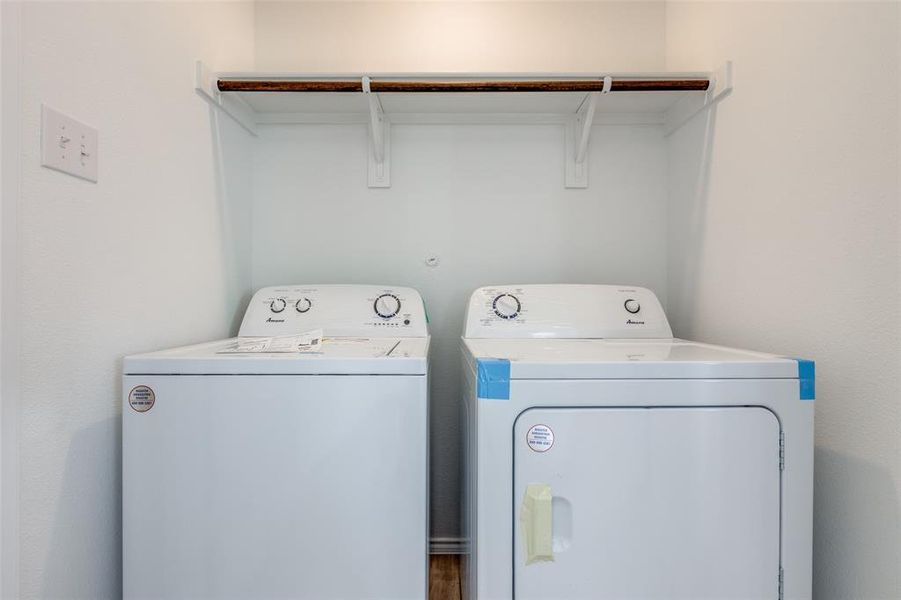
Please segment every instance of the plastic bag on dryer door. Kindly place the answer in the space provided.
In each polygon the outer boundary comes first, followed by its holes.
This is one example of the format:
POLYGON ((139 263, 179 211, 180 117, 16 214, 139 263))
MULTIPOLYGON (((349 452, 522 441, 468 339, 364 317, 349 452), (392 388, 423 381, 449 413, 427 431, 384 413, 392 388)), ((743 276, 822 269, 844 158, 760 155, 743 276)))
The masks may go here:
POLYGON ((529 484, 526 489, 520 511, 519 519, 523 542, 523 550, 527 565, 537 562, 548 561, 554 561, 552 534, 552 494, 550 486, 545 484, 529 484))

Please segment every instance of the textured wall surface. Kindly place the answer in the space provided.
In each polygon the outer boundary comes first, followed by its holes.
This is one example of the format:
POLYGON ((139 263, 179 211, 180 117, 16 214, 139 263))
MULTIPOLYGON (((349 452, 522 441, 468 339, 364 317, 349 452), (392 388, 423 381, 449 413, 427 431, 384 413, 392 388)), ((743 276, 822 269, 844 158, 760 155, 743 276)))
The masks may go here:
POLYGON ((699 118, 670 139, 669 310, 677 335, 817 360, 814 549, 814 598, 825 600, 900 598, 901 563, 901 425, 899 315, 899 9, 898 3, 676 3, 667 7, 668 69, 715 65, 727 59, 735 60, 735 91, 708 120, 699 118))
POLYGON ((20 545, 22 598, 121 598, 120 358, 125 354, 229 335, 250 286, 250 180, 247 136, 227 119, 220 122, 193 90, 193 61, 201 57, 215 65, 252 67, 253 11, 251 4, 84 3, 24 3, 21 18, 21 195, 19 199, 21 328, 20 545), (93 184, 40 167, 40 106, 43 102, 99 128, 99 183, 93 184))

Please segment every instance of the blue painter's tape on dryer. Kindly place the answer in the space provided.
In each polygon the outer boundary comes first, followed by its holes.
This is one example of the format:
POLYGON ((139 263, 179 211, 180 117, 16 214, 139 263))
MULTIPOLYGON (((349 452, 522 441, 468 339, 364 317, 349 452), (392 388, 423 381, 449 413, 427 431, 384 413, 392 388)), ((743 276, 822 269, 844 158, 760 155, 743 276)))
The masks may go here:
POLYGON ((795 359, 798 364, 798 372, 800 396, 801 400, 815 400, 815 361, 796 358, 795 359))
POLYGON ((477 359, 477 395, 479 399, 508 400, 510 396, 510 361, 506 359, 477 359))

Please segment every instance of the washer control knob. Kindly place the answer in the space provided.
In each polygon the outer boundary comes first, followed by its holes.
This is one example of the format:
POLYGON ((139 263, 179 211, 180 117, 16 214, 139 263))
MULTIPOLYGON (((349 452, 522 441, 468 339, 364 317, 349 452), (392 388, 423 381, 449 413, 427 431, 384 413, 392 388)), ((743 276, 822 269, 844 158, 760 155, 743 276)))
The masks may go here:
POLYGON ((285 310, 287 304, 285 300, 281 298, 273 299, 270 304, 270 308, 273 313, 279 313, 285 310))
POLYGON ((401 303, 398 297, 391 293, 385 293, 376 298, 374 305, 374 310, 377 315, 384 319, 389 319, 397 315, 401 309, 401 303))
POLYGON ((521 304, 518 298, 511 294, 506 293, 496 296, 492 302, 492 309, 497 316, 504 319, 514 319, 521 312, 521 304))
POLYGON ((305 297, 298 300, 295 304, 295 308, 297 312, 301 313, 305 313, 311 309, 312 303, 308 298, 305 297))
POLYGON ((640 304, 637 300, 633 299, 627 299, 624 304, 626 311, 632 314, 635 314, 639 312, 641 308, 640 304))

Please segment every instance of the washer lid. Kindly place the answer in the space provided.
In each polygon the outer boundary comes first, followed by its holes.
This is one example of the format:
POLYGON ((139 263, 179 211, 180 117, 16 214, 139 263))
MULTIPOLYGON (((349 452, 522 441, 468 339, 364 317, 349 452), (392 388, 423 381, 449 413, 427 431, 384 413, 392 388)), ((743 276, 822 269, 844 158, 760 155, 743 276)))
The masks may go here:
POLYGON ((795 360, 767 354, 674 339, 657 340, 523 339, 500 340, 484 339, 464 339, 464 344, 474 359, 484 361, 499 359, 509 362, 509 379, 685 379, 710 378, 798 378, 798 365, 795 360))
POLYGON ((237 338, 218 341, 126 357, 123 363, 124 374, 214 375, 282 375, 286 374, 309 375, 426 375, 429 337, 419 338, 324 338, 320 351, 313 353, 254 353, 234 354, 221 352, 234 347, 237 338))

